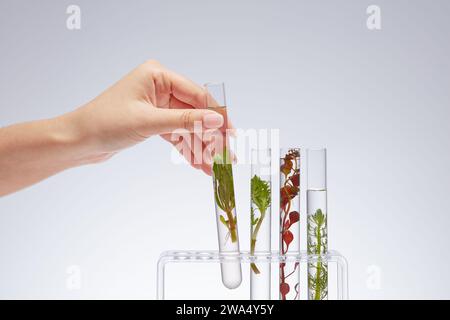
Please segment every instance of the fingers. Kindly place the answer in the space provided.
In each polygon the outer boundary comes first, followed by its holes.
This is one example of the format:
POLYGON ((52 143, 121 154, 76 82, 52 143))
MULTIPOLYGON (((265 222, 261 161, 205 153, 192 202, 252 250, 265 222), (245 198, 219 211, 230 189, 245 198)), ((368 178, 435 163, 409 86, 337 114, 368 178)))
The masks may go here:
MULTIPOLYGON (((208 105, 213 106, 218 105, 212 97, 206 90, 189 79, 172 71, 167 69, 158 62, 159 61, 151 60, 144 64, 147 67, 144 69, 146 73, 154 73, 158 75, 153 77, 153 81, 156 83, 153 95, 157 96, 162 93, 170 95, 168 106, 172 109, 205 109, 208 105)), ((229 119, 227 122, 227 128, 231 130, 231 134, 234 135, 235 130, 229 119)))
POLYGON ((168 106, 171 109, 194 109, 194 107, 189 104, 188 104, 177 99, 176 97, 172 96, 171 97, 168 106))
MULTIPOLYGON (((150 116, 147 129, 153 134, 159 134, 174 145, 178 142, 171 141, 169 134, 178 129, 185 129, 192 132, 199 126, 203 129, 220 129, 224 131, 223 125, 225 121, 224 116, 214 111, 205 109, 208 106, 218 106, 217 102, 207 93, 205 89, 186 78, 165 68, 155 61, 150 61, 145 64, 144 73, 150 76, 154 84, 151 94, 151 100, 154 106, 158 106, 163 105, 164 107, 154 108, 150 116)), ((211 173, 211 159, 206 162, 204 158, 200 163, 193 161, 195 155, 191 152, 183 154, 192 165, 210 175, 211 173)), ((235 129, 230 120, 226 120, 227 124, 228 133, 235 136, 235 129)), ((202 150, 208 149, 206 144, 202 141, 202 150)), ((195 133, 191 133, 191 140, 195 139, 195 133)), ((206 156, 213 157, 206 150, 206 156)), ((235 159, 234 154, 231 158, 235 159)))
MULTIPOLYGON (((189 145, 184 141, 180 141, 180 137, 175 139, 169 134, 164 134, 160 136, 173 145, 176 150, 182 155, 191 166, 197 169, 202 170, 205 174, 210 175, 212 174, 212 170, 211 166, 212 160, 212 156, 206 152, 207 148, 207 144, 202 141, 201 143, 201 154, 197 154, 200 150, 195 150, 189 147, 189 145)), ((196 139, 201 139, 200 137, 196 137, 195 134, 189 134, 188 138, 187 136, 183 137, 183 139, 188 139, 192 143, 196 139)))
MULTIPOLYGON (((213 158, 217 151, 217 146, 214 145, 215 141, 207 140, 200 134, 192 133, 190 134, 183 134, 174 136, 170 134, 164 134, 160 136, 173 145, 178 152, 182 155, 191 166, 202 171, 208 175, 212 175, 212 166, 213 158), (200 145, 201 148, 195 147, 200 145)), ((228 149, 230 160, 234 163, 238 162, 235 154, 232 150, 228 149)))
POLYGON ((206 108, 206 94, 204 89, 190 80, 180 75, 169 70, 168 69, 166 73, 171 86, 171 94, 177 99, 182 102, 189 104, 195 108, 200 109, 206 108))
MULTIPOLYGON (((169 102, 169 108, 174 109, 191 109, 194 108, 190 105, 181 101, 174 97, 172 97, 169 102)), ((228 117, 227 122, 227 129, 229 129, 229 131, 228 131, 231 136, 236 137, 236 129, 233 124, 228 117)))
POLYGON ((139 66, 138 70, 143 74, 145 79, 152 81, 154 85, 149 88, 150 92, 147 92, 152 102, 156 103, 161 96, 171 95, 180 101, 198 109, 204 109, 206 106, 206 90, 187 78, 172 71, 167 69, 157 61, 153 60, 150 60, 139 66))
POLYGON ((153 126, 155 133, 160 134, 169 133, 179 129, 185 129, 190 131, 194 130, 195 126, 200 126, 204 128, 212 129, 221 127, 224 121, 222 115, 209 110, 187 109, 155 109, 152 116, 150 125, 153 126))

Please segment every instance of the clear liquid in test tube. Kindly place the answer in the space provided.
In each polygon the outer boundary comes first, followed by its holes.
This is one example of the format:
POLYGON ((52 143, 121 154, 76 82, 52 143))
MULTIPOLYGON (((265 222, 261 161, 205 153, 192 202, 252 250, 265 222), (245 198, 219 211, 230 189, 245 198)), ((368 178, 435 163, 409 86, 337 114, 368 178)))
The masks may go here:
POLYGON ((308 254, 319 256, 318 261, 308 263, 308 300, 328 300, 328 264, 320 256, 326 254, 328 249, 327 218, 327 197, 326 174, 326 149, 319 149, 315 150, 309 149, 307 151, 307 244, 308 254))
POLYGON ((210 145, 213 155, 212 161, 214 194, 219 250, 222 255, 221 269, 222 275, 222 281, 225 286, 230 289, 238 288, 242 281, 242 276, 241 265, 239 261, 239 241, 237 223, 232 162, 232 157, 230 152, 226 129, 228 128, 227 113, 224 84, 218 83, 216 84, 205 84, 207 95, 206 107, 209 109, 219 113, 223 116, 224 120, 223 126, 218 130, 210 130, 207 135, 210 139, 210 145))

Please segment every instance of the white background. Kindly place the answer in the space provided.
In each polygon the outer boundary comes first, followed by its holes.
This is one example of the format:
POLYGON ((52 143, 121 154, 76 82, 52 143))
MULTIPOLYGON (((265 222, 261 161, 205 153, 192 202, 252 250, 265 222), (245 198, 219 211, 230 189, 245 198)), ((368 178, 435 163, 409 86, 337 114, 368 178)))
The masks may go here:
MULTIPOLYGON (((448 38, 450 7, 449 1, 195 1, 24 1, 0 0, 0 125, 56 116, 86 103, 141 62, 153 58, 198 82, 221 81, 226 82, 230 114, 236 126, 243 128, 275 128, 280 130, 281 144, 285 146, 324 146, 328 148, 329 246, 342 252, 350 263, 350 298, 450 298, 449 251, 449 154, 450 50, 448 38), (382 30, 371 31, 366 28, 366 7, 371 4, 378 4, 382 11, 382 30), (66 6, 76 3, 82 10, 81 30, 71 31, 66 28, 66 6), (380 287, 373 286, 370 270, 379 270, 380 287)), ((209 177, 184 165, 172 165, 170 145, 156 137, 116 156, 107 163, 69 170, 20 192, 0 199, 0 298, 154 298, 156 287, 156 261, 161 251, 172 249, 216 249, 217 243, 211 181, 209 177), (67 268, 74 265, 81 271, 81 289, 69 291, 67 268)), ((236 169, 236 187, 241 239, 248 239, 248 167, 239 165, 236 169)))

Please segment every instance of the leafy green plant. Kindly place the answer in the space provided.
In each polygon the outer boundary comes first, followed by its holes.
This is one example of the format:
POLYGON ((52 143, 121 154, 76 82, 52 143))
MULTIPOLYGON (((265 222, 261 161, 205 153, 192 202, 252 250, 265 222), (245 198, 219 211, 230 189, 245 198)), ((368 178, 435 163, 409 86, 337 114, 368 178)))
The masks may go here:
MULTIPOLYGON (((327 216, 318 208, 314 214, 308 217, 308 254, 320 255, 326 253, 328 244, 327 243, 327 216)), ((308 264, 308 286, 310 294, 310 299, 317 300, 322 300, 326 298, 328 294, 328 268, 327 264, 321 261, 320 256, 318 262, 308 264)))
POLYGON ((220 215, 219 219, 224 226, 228 229, 231 240, 233 243, 237 241, 237 220, 233 213, 235 206, 234 184, 231 161, 229 154, 225 147, 222 154, 215 155, 213 161, 213 171, 214 177, 213 181, 215 201, 218 207, 225 212, 226 216, 220 215))
MULTIPOLYGON (((251 200, 259 212, 259 217, 255 217, 255 210, 252 205, 251 212, 251 224, 252 228, 250 249, 250 253, 254 254, 256 245, 257 237, 259 231, 266 214, 267 210, 270 206, 271 202, 271 190, 269 182, 262 179, 255 174, 251 180, 251 200)), ((250 267, 255 274, 259 274, 260 272, 255 263, 251 263, 250 267)))

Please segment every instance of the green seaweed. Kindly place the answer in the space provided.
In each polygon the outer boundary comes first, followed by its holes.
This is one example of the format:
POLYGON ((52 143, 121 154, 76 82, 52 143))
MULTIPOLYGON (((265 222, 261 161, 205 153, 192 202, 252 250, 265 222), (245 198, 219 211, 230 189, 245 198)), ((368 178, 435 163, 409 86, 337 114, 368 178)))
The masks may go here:
MULTIPOLYGON (((308 254, 315 255, 321 255, 326 253, 328 244, 327 243, 327 216, 318 208, 314 214, 308 217, 308 254)), ((317 262, 308 264, 308 278, 309 298, 313 300, 322 300, 327 298, 328 294, 328 267, 326 263, 322 261, 322 257, 319 257, 317 262)))

